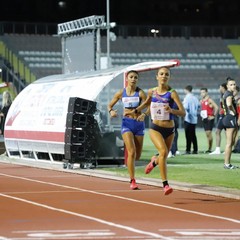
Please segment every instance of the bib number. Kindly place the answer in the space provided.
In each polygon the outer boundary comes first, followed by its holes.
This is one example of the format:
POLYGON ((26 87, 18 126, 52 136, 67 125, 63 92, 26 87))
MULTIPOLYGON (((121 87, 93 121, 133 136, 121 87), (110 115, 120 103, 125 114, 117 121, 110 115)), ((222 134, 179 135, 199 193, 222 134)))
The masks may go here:
POLYGON ((170 119, 170 115, 169 113, 165 111, 164 106, 169 105, 168 103, 160 103, 152 102, 151 105, 151 112, 152 120, 168 120, 170 119))

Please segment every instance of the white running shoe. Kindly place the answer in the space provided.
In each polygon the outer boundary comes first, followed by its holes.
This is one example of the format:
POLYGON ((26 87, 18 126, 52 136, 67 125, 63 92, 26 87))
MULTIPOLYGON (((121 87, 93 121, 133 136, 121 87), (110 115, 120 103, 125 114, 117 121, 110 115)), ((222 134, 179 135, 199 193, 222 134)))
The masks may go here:
POLYGON ((180 155, 182 154, 178 151, 176 151, 176 155, 180 155))
POLYGON ((167 157, 167 158, 171 158, 175 156, 174 155, 173 156, 171 151, 169 151, 169 153, 167 157))
POLYGON ((208 154, 211 155, 218 155, 222 153, 218 150, 216 150, 208 154))
POLYGON ((235 166, 231 164, 224 164, 224 168, 227 169, 236 169, 240 167, 236 166, 235 166))

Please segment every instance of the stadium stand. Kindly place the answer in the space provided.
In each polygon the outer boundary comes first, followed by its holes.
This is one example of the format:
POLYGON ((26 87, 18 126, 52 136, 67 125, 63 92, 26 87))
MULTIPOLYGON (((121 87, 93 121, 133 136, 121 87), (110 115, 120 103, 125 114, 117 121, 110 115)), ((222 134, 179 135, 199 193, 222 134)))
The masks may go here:
MULTIPOLYGON (((173 59, 180 59, 181 65, 172 71, 174 75, 172 84, 177 88, 184 88, 187 84, 192 84, 194 88, 200 89, 202 87, 206 87, 209 89, 218 89, 218 87, 226 78, 228 76, 238 79, 240 71, 238 63, 229 48, 230 42, 219 37, 196 37, 187 39, 180 37, 127 37, 129 38, 118 37, 116 41, 111 43, 111 50, 112 66, 120 66, 134 64, 144 61, 163 61, 173 59)), ((106 49, 106 39, 102 38, 102 47, 103 53, 106 49)), ((154 74, 150 74, 144 78, 155 78, 154 74)), ((240 44, 240 41, 234 41, 236 43, 240 44)), ((147 82, 148 86, 150 79, 147 82)))
MULTIPOLYGON (((239 46, 240 42, 238 39, 231 42, 220 37, 190 37, 189 39, 182 37, 126 37, 118 36, 116 40, 112 41, 110 46, 112 66, 126 66, 145 61, 163 61, 173 59, 180 59, 181 65, 172 71, 173 75, 172 82, 175 88, 180 89, 184 88, 187 84, 192 84, 194 88, 199 89, 203 87, 217 90, 219 85, 229 76, 238 79, 240 73, 240 69, 238 63, 230 45, 239 46)), ((56 74, 60 74, 62 70, 61 40, 58 36, 48 35, 13 34, 4 34, 0 39, 23 61, 36 76, 37 79, 48 75, 56 74)), ((155 84, 155 73, 151 72, 143 74, 144 81, 142 87, 145 89, 155 84)), ((101 47, 102 57, 106 56, 107 46, 107 41, 106 36, 101 36, 101 47)))
POLYGON ((4 42, 9 49, 18 56, 18 58, 24 62, 26 66, 30 68, 32 73, 38 78, 54 74, 60 74, 62 71, 61 48, 61 40, 58 36, 33 34, 4 34, 0 39, 4 42))

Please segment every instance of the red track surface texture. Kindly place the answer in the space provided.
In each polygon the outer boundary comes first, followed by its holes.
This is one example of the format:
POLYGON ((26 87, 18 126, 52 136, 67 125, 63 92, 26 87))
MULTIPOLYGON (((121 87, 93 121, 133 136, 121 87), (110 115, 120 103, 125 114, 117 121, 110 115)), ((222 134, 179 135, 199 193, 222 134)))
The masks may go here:
POLYGON ((68 172, 44 169, 4 163, 0 163, 0 239, 92 239, 96 240, 123 239, 131 240, 142 239, 162 239, 166 240, 183 239, 240 239, 240 201, 225 198, 175 190, 170 196, 164 196, 161 188, 140 184, 140 190, 133 191, 129 189, 129 183, 68 172))

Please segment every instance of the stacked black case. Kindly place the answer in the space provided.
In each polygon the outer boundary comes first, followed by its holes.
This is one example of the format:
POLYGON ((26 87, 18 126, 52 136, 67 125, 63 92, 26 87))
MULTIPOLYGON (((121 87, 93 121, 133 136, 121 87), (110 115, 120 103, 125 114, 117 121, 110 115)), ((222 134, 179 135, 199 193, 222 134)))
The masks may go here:
POLYGON ((91 164, 95 167, 97 164, 96 155, 98 151, 99 146, 100 132, 98 124, 94 116, 95 111, 96 113, 96 107, 97 103, 93 101, 88 100, 76 97, 71 97, 69 100, 67 117, 66 118, 65 141, 64 149, 65 159, 65 169, 67 166, 66 161, 69 169, 74 163, 80 163, 80 167, 83 168, 87 164, 91 164))

